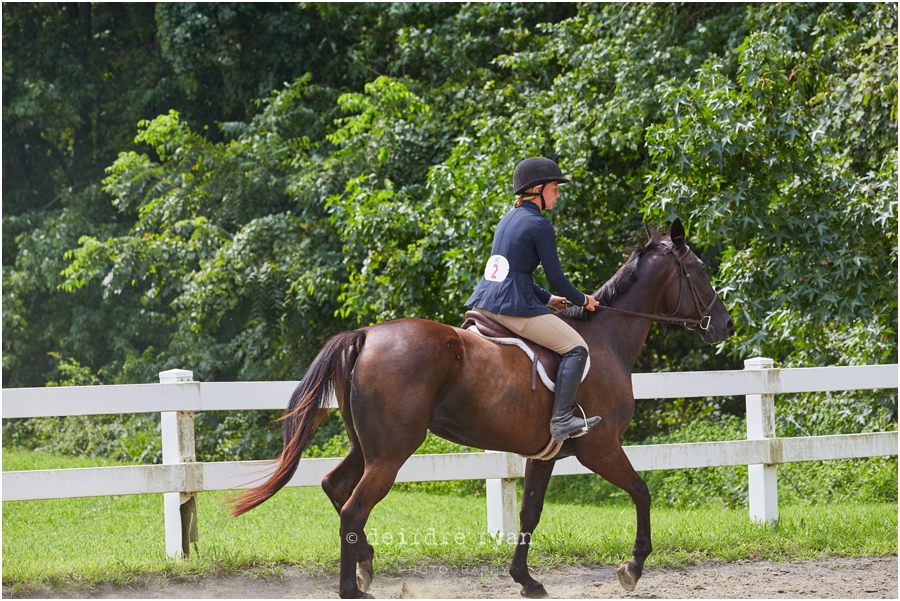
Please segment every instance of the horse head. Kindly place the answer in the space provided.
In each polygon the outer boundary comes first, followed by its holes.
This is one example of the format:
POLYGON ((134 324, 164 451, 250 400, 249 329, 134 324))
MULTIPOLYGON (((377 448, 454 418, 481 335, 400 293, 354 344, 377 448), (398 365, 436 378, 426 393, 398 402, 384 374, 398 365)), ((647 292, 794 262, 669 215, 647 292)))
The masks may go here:
POLYGON ((651 226, 645 225, 650 241, 647 247, 654 246, 657 260, 647 262, 656 273, 650 274, 650 279, 657 278, 659 297, 658 302, 660 316, 667 321, 683 322, 686 327, 699 333, 703 341, 711 344, 723 341, 729 337, 735 326, 724 304, 712 286, 705 265, 691 250, 685 241, 685 231, 680 219, 676 218, 672 224, 668 235, 663 234, 651 226))

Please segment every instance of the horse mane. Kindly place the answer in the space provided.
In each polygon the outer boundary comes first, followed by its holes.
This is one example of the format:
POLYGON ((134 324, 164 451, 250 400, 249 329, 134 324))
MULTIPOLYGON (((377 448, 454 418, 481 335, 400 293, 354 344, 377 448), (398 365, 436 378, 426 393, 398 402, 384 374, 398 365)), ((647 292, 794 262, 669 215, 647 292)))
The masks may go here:
MULTIPOLYGON (((628 292, 638 278, 637 273, 640 260, 645 256, 654 252, 662 245, 662 240, 667 235, 651 228, 649 240, 645 243, 639 233, 635 232, 632 236, 638 241, 638 246, 627 248, 631 253, 627 261, 593 296, 602 306, 609 306, 616 300, 628 292)), ((579 321, 586 321, 597 312, 589 311, 583 307, 577 307, 573 306, 557 313, 561 317, 579 321)))

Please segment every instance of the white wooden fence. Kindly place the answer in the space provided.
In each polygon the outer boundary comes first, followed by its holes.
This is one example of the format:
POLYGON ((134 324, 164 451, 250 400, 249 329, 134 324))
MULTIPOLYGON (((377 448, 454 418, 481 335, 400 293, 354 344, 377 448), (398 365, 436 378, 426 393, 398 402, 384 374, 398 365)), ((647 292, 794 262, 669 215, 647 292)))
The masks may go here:
MULTIPOLYGON (((2 501, 161 493, 165 496, 165 524, 167 556, 174 557, 188 553, 190 540, 196 540, 196 493, 245 487, 263 480, 273 469, 272 463, 257 461, 200 463, 195 458, 193 416, 196 411, 283 409, 298 382, 194 382, 190 370, 172 370, 160 373, 160 384, 16 389, 3 389, 2 418, 161 412, 163 465, 4 472, 2 476, 2 501)), ((747 408, 747 440, 625 447, 626 453, 637 471, 749 465, 749 514, 753 521, 772 523, 778 516, 777 493, 777 463, 897 455, 898 432, 787 438, 775 438, 775 394, 787 393, 898 388, 898 365, 774 369, 771 359, 746 360, 744 371, 633 374, 633 386, 635 399, 746 395, 747 408)), ((514 454, 492 452, 412 456, 399 472, 397 482, 486 479, 488 532, 505 535, 517 532, 516 480, 524 476, 524 459, 514 454)), ((316 486, 341 459, 303 459, 288 486, 316 486)), ((591 473, 573 458, 559 460, 553 475, 591 473)))

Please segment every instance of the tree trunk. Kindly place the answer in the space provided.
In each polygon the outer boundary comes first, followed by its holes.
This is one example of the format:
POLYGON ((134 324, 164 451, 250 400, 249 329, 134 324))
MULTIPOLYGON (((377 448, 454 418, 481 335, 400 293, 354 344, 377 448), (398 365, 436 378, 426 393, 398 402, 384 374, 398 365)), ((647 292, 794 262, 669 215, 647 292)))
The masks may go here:
POLYGON ((91 3, 87 2, 82 3, 78 3, 78 16, 80 23, 82 37, 87 40, 91 39, 92 28, 91 17, 91 3))

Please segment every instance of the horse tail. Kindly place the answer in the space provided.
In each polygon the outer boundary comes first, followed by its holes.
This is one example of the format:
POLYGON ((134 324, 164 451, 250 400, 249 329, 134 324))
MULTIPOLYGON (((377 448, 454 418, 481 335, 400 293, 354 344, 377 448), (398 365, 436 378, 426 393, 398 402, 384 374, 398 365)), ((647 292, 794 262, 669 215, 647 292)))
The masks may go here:
POLYGON ((341 405, 349 398, 350 378, 353 366, 365 340, 365 332, 360 330, 338 334, 329 340, 312 363, 293 393, 287 408, 282 416, 284 445, 275 470, 268 480, 259 486, 242 492, 226 500, 232 507, 231 517, 236 517, 252 509, 267 500, 288 483, 295 473, 303 451, 325 414, 331 391, 335 393, 341 405))

